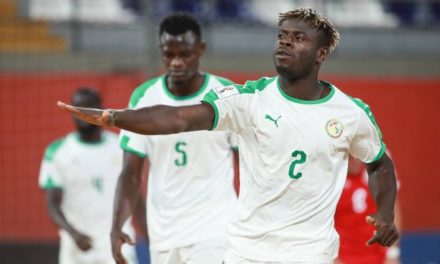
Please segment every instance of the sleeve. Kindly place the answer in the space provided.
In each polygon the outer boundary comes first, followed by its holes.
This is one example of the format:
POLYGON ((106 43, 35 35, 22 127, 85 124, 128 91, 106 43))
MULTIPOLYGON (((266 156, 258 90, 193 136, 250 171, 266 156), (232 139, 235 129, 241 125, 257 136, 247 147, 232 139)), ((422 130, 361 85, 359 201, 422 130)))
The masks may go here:
MULTIPOLYGON (((146 139, 145 141, 146 136, 135 133, 121 129, 120 131, 119 138, 120 148, 125 151, 136 155, 144 159, 147 155, 146 139)), ((160 77, 156 77, 142 84, 134 90, 130 97, 128 108, 136 108, 143 107, 139 104, 141 100, 145 95, 146 91, 154 84, 158 81, 160 81, 160 77)))
POLYGON ((351 142, 350 147, 350 153, 356 158, 366 163, 371 163, 380 159, 383 155, 385 153, 386 147, 385 143, 382 140, 382 134, 368 105, 367 105, 357 98, 352 100, 360 107, 359 111, 360 113, 358 122, 356 130, 351 142))
POLYGON ((215 88, 208 92, 202 101, 202 102, 210 104, 213 108, 215 113, 215 117, 212 130, 220 130, 218 131, 230 130, 239 133, 246 128, 252 123, 252 110, 255 104, 255 95, 249 87, 247 83, 244 87, 240 85, 233 85, 215 88))
POLYGON ((63 179, 62 174, 59 169, 57 164, 56 153, 63 141, 61 140, 55 142, 48 146, 46 150, 40 167, 39 180, 39 184, 40 188, 45 189, 59 188, 63 188, 63 179))
POLYGON ((120 144, 120 148, 127 152, 129 152, 138 156, 144 159, 147 155, 147 150, 146 145, 145 136, 128 131, 124 130, 121 130, 119 140, 120 144))

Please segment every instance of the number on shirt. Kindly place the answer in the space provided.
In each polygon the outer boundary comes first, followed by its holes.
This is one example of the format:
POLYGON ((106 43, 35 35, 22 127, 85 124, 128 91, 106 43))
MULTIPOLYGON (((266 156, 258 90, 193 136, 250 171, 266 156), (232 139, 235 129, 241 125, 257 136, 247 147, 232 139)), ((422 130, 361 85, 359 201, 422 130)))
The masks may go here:
POLYGON ((306 158, 307 156, 305 152, 298 150, 296 150, 292 152, 292 157, 296 160, 293 160, 290 166, 289 170, 289 174, 290 178, 297 179, 301 178, 302 176, 302 172, 299 172, 295 173, 295 169, 296 165, 305 163, 306 162, 306 158))
POLYGON ((97 176, 93 178, 92 179, 92 185, 95 189, 97 192, 101 193, 103 190, 103 179, 101 177, 97 176))
POLYGON ((175 145, 175 150, 180 156, 180 157, 175 159, 174 161, 175 165, 180 167, 181 166, 185 166, 187 163, 187 155, 183 147, 186 147, 187 143, 185 142, 177 142, 175 145))

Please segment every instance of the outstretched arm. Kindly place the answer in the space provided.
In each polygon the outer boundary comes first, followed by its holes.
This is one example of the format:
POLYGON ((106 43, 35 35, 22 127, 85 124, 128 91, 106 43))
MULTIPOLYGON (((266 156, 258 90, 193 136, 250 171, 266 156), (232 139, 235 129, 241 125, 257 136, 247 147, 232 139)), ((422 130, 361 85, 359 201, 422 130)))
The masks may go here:
POLYGON ((397 190, 397 186, 394 171, 394 166, 392 160, 385 153, 382 158, 377 161, 367 165, 367 168, 369 176, 369 188, 377 206, 377 212, 374 216, 367 217, 367 223, 375 226, 377 230, 372 238, 366 243, 369 245, 376 243, 378 243, 383 246, 390 246, 394 244, 400 236, 394 223, 394 208, 397 190))
POLYGON ((201 130, 207 130, 212 128, 215 114, 213 108, 209 105, 204 103, 195 105, 180 107, 176 107, 160 105, 151 107, 147 107, 136 109, 110 110, 106 110, 87 108, 76 107, 58 102, 59 107, 71 113, 81 119, 90 123, 102 126, 114 126, 140 134, 152 135, 159 134, 170 134, 188 131, 201 130))

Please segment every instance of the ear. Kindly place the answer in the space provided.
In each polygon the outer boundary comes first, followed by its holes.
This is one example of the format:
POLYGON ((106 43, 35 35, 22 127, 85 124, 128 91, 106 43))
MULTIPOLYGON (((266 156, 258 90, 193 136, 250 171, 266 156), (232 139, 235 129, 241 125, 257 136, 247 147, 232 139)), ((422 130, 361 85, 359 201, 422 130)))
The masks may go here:
POLYGON ((330 51, 328 46, 324 46, 319 48, 318 48, 317 52, 316 56, 317 55, 316 59, 318 63, 323 63, 329 55, 330 51))

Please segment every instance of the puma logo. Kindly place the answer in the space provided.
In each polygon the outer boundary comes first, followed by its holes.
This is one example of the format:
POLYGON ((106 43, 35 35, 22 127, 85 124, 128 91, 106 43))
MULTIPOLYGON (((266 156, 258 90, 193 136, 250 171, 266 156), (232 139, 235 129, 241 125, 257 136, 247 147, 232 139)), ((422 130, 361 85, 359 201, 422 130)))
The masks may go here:
POLYGON ((273 122, 276 126, 277 128, 278 126, 278 120, 282 117, 280 116, 276 119, 274 119, 274 118, 267 114, 265 116, 265 120, 266 119, 273 122))

